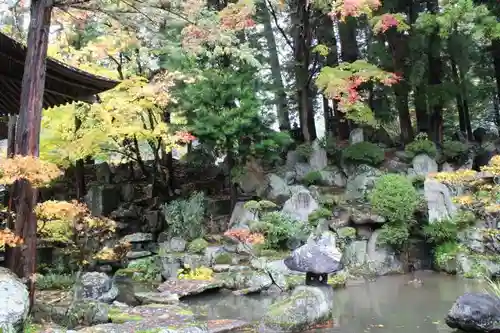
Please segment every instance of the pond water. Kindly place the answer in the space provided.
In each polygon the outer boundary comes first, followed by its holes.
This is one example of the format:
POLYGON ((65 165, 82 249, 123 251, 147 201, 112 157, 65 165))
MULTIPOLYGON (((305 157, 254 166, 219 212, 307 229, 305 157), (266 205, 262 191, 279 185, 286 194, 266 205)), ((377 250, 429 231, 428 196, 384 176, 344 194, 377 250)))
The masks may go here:
MULTIPOLYGON (((382 277, 373 282, 363 281, 356 282, 347 288, 336 291, 334 310, 334 327, 317 331, 333 333, 370 333, 374 332, 395 333, 445 333, 454 332, 444 324, 444 318, 457 297, 468 291, 484 291, 485 285, 478 282, 430 272, 418 272, 414 275, 424 283, 418 287, 407 283, 414 278, 410 276, 392 276, 382 277)), ((240 319, 248 321, 260 320, 274 300, 281 296, 237 296, 219 293, 200 296, 187 301, 196 313, 202 314, 207 319, 240 319)))

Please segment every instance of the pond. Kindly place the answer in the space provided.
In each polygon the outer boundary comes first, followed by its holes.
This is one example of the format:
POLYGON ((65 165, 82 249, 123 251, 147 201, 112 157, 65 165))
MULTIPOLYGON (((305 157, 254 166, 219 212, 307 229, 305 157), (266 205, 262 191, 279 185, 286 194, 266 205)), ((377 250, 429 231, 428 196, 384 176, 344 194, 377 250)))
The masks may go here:
MULTIPOLYGON (((457 297, 468 291, 484 291, 485 285, 476 281, 463 279, 436 273, 420 271, 414 275, 424 283, 420 287, 407 283, 414 278, 410 276, 392 276, 382 277, 372 282, 360 281, 336 292, 334 310, 334 327, 317 331, 336 333, 370 333, 374 332, 395 333, 443 333, 454 332, 444 324, 444 318, 457 297)), ((248 321, 258 320, 266 313, 267 309, 273 301, 282 296, 235 296, 229 293, 224 294, 219 293, 200 296, 188 301, 195 313, 203 314, 206 319, 240 319, 248 321)))

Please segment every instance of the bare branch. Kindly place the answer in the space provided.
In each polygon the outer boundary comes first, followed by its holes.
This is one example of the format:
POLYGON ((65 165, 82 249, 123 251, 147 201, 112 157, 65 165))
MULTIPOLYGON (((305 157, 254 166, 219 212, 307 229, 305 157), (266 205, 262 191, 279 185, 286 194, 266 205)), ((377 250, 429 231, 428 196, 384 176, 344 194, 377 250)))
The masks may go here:
POLYGON ((287 44, 293 50, 291 51, 295 51, 294 45, 293 44, 289 37, 281 26, 279 25, 278 20, 277 14, 270 0, 266 0, 267 6, 270 12, 276 26, 278 30, 281 34, 285 40, 287 44))

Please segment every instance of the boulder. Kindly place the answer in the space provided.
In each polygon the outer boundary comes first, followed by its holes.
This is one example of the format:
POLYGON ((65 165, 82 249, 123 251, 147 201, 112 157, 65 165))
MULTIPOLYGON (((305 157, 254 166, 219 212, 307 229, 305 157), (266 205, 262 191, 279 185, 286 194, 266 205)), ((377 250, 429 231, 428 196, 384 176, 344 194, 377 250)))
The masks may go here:
POLYGON ((68 328, 74 328, 78 326, 87 326, 100 324, 108 322, 108 317, 109 305, 107 304, 92 300, 80 300, 72 303, 67 312, 65 317, 65 325, 68 328))
POLYGON ((248 226, 249 222, 256 220, 257 220, 257 214, 248 210, 244 207, 245 203, 246 202, 237 202, 232 212, 230 220, 229 225, 231 228, 236 227, 244 227, 248 226))
POLYGON ((28 292, 26 287, 19 278, 8 269, 1 267, 0 268, 0 331, 7 333, 24 332, 24 322, 27 318, 29 307, 29 303, 28 292))
POLYGON ((319 143, 318 140, 315 140, 312 145, 312 151, 311 155, 309 159, 309 163, 311 167, 312 171, 318 171, 322 170, 327 167, 328 163, 327 154, 325 149, 321 148, 319 143))
POLYGON ((385 218, 371 211, 371 208, 368 206, 354 206, 350 208, 350 221, 356 225, 373 224, 382 224, 386 222, 385 218))
POLYGON ((282 211, 283 213, 287 214, 300 221, 307 222, 309 214, 316 210, 319 206, 315 199, 312 196, 310 192, 306 189, 302 189, 292 195, 292 197, 285 202, 282 211))
POLYGON ((169 295, 176 294, 179 298, 187 296, 200 294, 207 291, 212 290, 219 289, 223 286, 223 282, 213 279, 215 280, 170 280, 166 281, 159 286, 158 287, 158 291, 169 295))
POLYGON ((347 180, 347 184, 345 193, 344 198, 348 200, 352 200, 361 199, 365 198, 369 191, 374 187, 376 179, 381 175, 381 172, 377 169, 367 165, 361 165, 354 168, 346 171, 349 176, 347 180))
POLYGON ((352 130, 349 136, 349 144, 352 145, 364 141, 364 133, 362 128, 357 128, 353 130, 352 130))
POLYGON ((132 234, 124 236, 122 239, 123 242, 136 243, 150 242, 153 241, 153 235, 150 233, 145 233, 139 232, 137 233, 132 234))
POLYGON ((496 296, 483 293, 466 293, 457 299, 448 313, 445 320, 447 325, 453 329, 459 329, 465 332, 492 333, 500 332, 500 299, 496 296))
POLYGON ((374 230, 368 242, 367 247, 368 266, 377 276, 381 276, 391 274, 400 273, 404 273, 403 265, 399 259, 394 251, 387 247, 382 245, 378 244, 378 238, 382 230, 374 230))
POLYGON ((438 171, 438 166, 435 160, 427 155, 425 154, 419 154, 413 158, 412 165, 413 163, 413 172, 415 175, 424 176, 428 175, 430 173, 434 173, 438 171))
POLYGON ((290 197, 291 193, 286 181, 278 175, 272 173, 267 176, 268 181, 268 185, 265 191, 257 194, 260 196, 265 196, 269 200, 281 204, 286 201, 290 197))
POLYGON ((424 183, 424 195, 427 202, 428 210, 428 219, 430 223, 444 219, 448 219, 452 217, 457 213, 457 209, 451 198, 451 194, 449 188, 445 185, 433 179, 426 179, 424 183))
POLYGON ((320 181, 322 185, 326 186, 345 187, 347 184, 347 179, 343 172, 337 167, 332 166, 328 170, 324 170, 320 171, 321 178, 320 181))
POLYGON ((116 186, 112 185, 92 185, 89 189, 87 194, 85 197, 85 201, 92 215, 97 216, 107 216, 119 206, 120 202, 120 191, 116 186))
POLYGON ((75 286, 75 291, 76 299, 84 299, 95 300, 107 303, 112 303, 115 298, 117 297, 119 292, 112 279, 104 273, 96 272, 89 272, 82 274, 79 280, 75 286))
POLYGON ((293 251, 291 255, 284 260, 285 265, 292 271, 305 272, 310 272, 316 274, 328 274, 342 270, 341 258, 342 260, 342 254, 336 246, 336 242, 335 235, 329 231, 323 231, 319 236, 311 235, 307 241, 307 243, 293 251))
POLYGON ((265 316, 261 319, 260 328, 260 332, 303 332, 312 327, 326 322, 330 320, 333 314, 333 289, 329 286, 319 287, 301 286, 296 288, 288 298, 277 302, 271 305, 265 316))

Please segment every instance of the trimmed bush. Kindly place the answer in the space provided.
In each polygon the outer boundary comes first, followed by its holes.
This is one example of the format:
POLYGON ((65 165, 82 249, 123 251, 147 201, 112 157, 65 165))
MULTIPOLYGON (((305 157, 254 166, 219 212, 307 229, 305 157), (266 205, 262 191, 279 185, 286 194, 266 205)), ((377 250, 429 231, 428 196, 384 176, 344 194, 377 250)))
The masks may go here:
POLYGON ((359 142, 348 147, 343 151, 342 156, 344 163, 352 165, 358 165, 365 164, 373 166, 378 166, 383 162, 385 157, 384 152, 380 147, 375 144, 368 142, 359 142))

